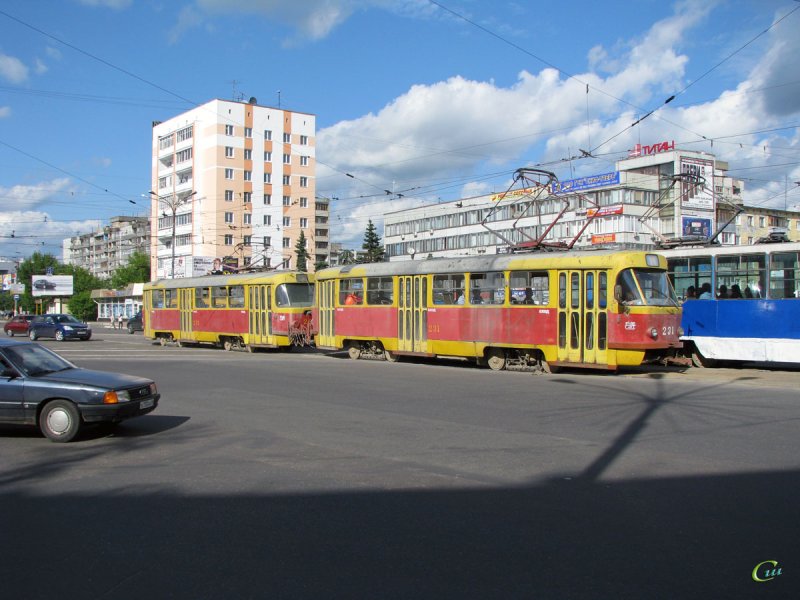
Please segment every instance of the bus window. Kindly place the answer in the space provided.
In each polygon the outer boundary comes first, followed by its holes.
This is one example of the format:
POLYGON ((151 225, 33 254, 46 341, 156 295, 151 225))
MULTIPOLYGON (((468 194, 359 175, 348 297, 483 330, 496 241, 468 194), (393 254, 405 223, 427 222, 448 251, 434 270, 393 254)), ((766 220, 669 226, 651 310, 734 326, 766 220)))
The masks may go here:
POLYGON ((207 308, 209 304, 209 288, 199 287, 195 289, 195 308, 207 308))
POLYGON ((228 291, 226 286, 218 286, 212 288, 211 300, 211 304, 213 308, 227 308, 227 301, 228 291))
POLYGON ((276 305, 280 306, 309 307, 313 305, 314 293, 314 288, 313 284, 301 283, 285 283, 277 286, 276 291, 276 305))
POLYGON ((339 281, 339 305, 357 305, 363 303, 363 291, 364 293, 363 280, 360 278, 355 278, 351 279, 343 279, 339 281))
POLYGON ((463 304, 464 284, 464 275, 459 274, 457 275, 435 275, 433 279, 433 303, 449 305, 458 304, 463 304))
POLYGON ((231 286, 229 289, 228 287, 229 293, 228 303, 231 308, 243 308, 245 304, 244 286, 239 285, 237 286, 231 286))
POLYGON ((367 303, 373 305, 391 305, 393 302, 393 281, 391 277, 372 277, 367 279, 367 303))

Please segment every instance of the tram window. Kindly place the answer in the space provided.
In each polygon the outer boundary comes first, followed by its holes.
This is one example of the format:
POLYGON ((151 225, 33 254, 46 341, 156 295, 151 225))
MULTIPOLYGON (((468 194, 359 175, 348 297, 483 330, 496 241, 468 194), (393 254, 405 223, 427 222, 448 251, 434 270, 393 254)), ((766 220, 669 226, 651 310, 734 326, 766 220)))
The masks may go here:
POLYGON ((214 308, 227 308, 227 298, 228 292, 226 286, 218 286, 211 288, 211 306, 214 308))
POLYGON ((228 288, 229 292, 229 297, 228 301, 231 308, 243 308, 245 304, 244 290, 244 286, 232 286, 228 288))
POLYGON ((470 274, 470 302, 473 304, 503 304, 505 301, 505 280, 503 272, 491 272, 489 273, 474 273, 470 274))
POLYGON ((433 280, 433 303, 450 305, 457 304, 463 304, 464 285, 465 277, 461 274, 455 275, 434 275, 433 280))
POLYGON ((545 305, 549 304, 549 280, 547 272, 538 272, 512 271, 510 274, 510 283, 511 303, 516 304, 522 304, 545 305))
POLYGON ((573 273, 571 276, 571 308, 578 308, 580 304, 580 275, 577 273, 573 273))
POLYGON ((607 273, 601 272, 599 275, 598 305, 600 309, 607 309, 607 273))
POLYGON ((301 283, 285 283, 277 286, 276 291, 276 306, 283 306, 308 307, 313 305, 314 289, 313 284, 301 283))
POLYGON ((800 298, 800 266, 797 253, 776 253, 771 255, 770 264, 770 298, 780 299, 785 298, 800 298))
POLYGON ((606 335, 607 327, 607 313, 601 312, 598 316, 598 339, 597 346, 599 350, 606 350, 606 343, 607 339, 606 335))
POLYGON ((559 276, 559 308, 563 309, 566 308, 566 274, 562 272, 559 276))
POLYGON ((393 281, 391 277, 373 277, 367 279, 367 303, 371 305, 391 305, 393 302, 393 281))
POLYGON ((559 324, 558 328, 559 334, 559 348, 566 348, 567 330, 566 324, 567 312, 559 312, 559 324))
POLYGON ((576 311, 570 313, 571 320, 570 337, 570 345, 572 349, 578 349, 580 342, 580 313, 576 311))
POLYGON ((152 294, 151 306, 157 309, 164 308, 165 304, 164 303, 164 290, 152 290, 151 294, 152 294))
POLYGON ((594 273, 590 272, 586 272, 585 283, 586 305, 587 309, 594 309, 594 273))
POLYGON ((363 281, 361 278, 351 278, 349 279, 343 279, 339 281, 339 304, 344 305, 357 305, 363 303, 363 294, 364 290, 363 281))
POLYGON ((209 288, 199 287, 195 289, 195 308, 207 308, 209 304, 209 288))
POLYGON ((594 339, 594 313, 587 311, 585 321, 585 348, 589 350, 593 349, 594 339))
POLYGON ((164 306, 170 308, 177 308, 178 304, 178 290, 165 290, 165 302, 164 306))

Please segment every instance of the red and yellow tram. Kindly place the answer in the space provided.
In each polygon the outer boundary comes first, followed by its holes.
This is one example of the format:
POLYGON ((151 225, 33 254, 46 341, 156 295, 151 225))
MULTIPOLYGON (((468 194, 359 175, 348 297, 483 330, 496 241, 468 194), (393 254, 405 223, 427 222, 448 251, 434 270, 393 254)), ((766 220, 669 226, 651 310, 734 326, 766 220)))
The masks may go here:
POLYGON ((226 349, 287 348, 291 346, 310 342, 314 333, 311 320, 311 311, 314 300, 313 276, 300 272, 281 271, 277 272, 206 276, 193 278, 159 280, 146 284, 144 290, 144 337, 158 340, 163 344, 174 341, 179 345, 190 343, 212 344, 226 349))
POLYGON ((680 309, 667 275, 666 259, 654 253, 639 252, 586 251, 465 257, 341 266, 316 272, 316 346, 325 349, 347 349, 351 357, 376 356, 392 361, 403 355, 467 357, 498 371, 510 366, 549 370, 567 366, 612 369, 663 359, 679 348, 680 309))

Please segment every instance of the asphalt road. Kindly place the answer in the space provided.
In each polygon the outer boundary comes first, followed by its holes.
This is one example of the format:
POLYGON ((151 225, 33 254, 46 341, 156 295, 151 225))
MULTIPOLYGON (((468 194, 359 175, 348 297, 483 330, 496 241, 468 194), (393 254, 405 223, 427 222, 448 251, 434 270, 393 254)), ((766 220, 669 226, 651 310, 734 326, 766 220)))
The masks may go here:
MULTIPOLYGON (((534 598, 781 598, 797 596, 800 553, 797 491, 800 487, 798 371, 749 369, 632 371, 619 375, 572 372, 549 376, 484 370, 462 363, 352 361, 341 355, 269 352, 252 354, 154 345, 137 335, 98 328, 91 342, 45 343, 80 365, 154 377, 164 397, 156 413, 123 423, 113 434, 91 429, 72 445, 53 444, 26 427, 0 427, 0 581, 8 598, 534 598), (779 562, 780 574, 765 582, 753 581, 753 568, 767 560, 779 562)), ((763 580, 769 563, 755 573, 763 580)))

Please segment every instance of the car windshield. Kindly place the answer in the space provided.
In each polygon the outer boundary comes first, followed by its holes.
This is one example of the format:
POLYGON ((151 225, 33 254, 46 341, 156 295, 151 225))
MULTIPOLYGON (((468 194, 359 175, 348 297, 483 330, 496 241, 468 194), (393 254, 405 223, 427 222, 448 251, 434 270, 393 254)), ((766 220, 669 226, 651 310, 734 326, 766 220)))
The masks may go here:
POLYGON ((627 305, 674 306, 678 306, 677 299, 666 272, 658 269, 625 269, 618 277, 617 284, 621 289, 621 295, 620 300, 627 305))
POLYGON ((34 377, 48 374, 53 372, 66 370, 76 367, 72 363, 46 348, 37 344, 20 344, 5 348, 5 353, 12 363, 25 374, 34 377))
POLYGON ((76 323, 80 323, 80 321, 71 315, 59 315, 55 317, 56 322, 61 323, 65 323, 69 324, 76 323))

